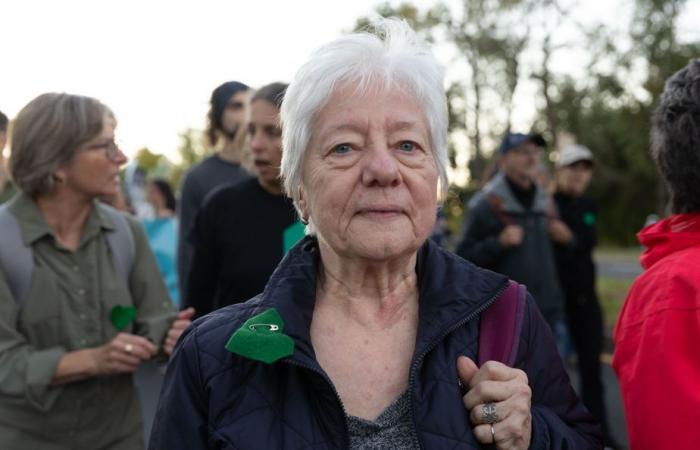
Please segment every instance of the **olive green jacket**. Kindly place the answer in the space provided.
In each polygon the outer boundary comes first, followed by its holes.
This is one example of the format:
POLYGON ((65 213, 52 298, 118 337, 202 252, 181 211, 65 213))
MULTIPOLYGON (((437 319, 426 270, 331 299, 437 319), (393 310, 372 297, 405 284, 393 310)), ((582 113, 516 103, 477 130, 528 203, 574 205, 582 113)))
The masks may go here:
POLYGON ((37 448, 48 450, 79 449, 137 449, 143 447, 141 414, 131 375, 102 376, 59 386, 50 385, 59 361, 66 352, 105 345, 119 332, 109 319, 114 306, 135 306, 138 317, 122 331, 143 335, 160 346, 175 315, 165 287, 141 225, 131 217, 127 218, 134 238, 135 256, 128 287, 118 273, 105 234, 114 228, 109 218, 97 206, 93 208, 86 222, 78 249, 74 252, 65 249, 56 240, 33 200, 26 195, 20 195, 10 202, 10 210, 18 219, 24 244, 31 246, 34 260, 31 286, 20 310, 8 287, 4 274, 0 273, 0 449, 7 450, 37 448))

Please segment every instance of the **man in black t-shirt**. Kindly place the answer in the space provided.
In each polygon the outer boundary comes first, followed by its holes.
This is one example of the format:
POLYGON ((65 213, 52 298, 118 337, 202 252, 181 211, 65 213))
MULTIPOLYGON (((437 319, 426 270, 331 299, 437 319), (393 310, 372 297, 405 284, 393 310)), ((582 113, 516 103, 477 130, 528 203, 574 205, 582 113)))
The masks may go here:
POLYGON ((190 269, 193 250, 187 238, 192 229, 196 215, 208 194, 213 190, 223 185, 237 183, 251 177, 242 165, 244 136, 242 132, 251 89, 245 84, 235 81, 229 81, 217 87, 212 93, 206 133, 207 144, 213 149, 214 153, 191 168, 184 176, 180 189, 180 200, 177 213, 179 222, 177 261, 180 292, 184 294, 187 290, 187 276, 190 269))

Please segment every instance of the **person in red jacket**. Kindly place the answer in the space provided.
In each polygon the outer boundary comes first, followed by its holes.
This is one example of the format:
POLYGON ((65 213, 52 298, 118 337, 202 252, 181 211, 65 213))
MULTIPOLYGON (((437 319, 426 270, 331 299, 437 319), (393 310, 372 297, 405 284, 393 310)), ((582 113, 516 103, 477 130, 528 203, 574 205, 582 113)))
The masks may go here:
POLYGON ((700 59, 695 59, 668 80, 659 106, 653 117, 651 154, 670 190, 673 215, 642 230, 637 236, 646 249, 641 258, 644 273, 635 281, 626 299, 614 333, 616 347, 613 366, 619 378, 624 402, 630 446, 634 450, 692 449, 700 447, 700 308, 700 59))

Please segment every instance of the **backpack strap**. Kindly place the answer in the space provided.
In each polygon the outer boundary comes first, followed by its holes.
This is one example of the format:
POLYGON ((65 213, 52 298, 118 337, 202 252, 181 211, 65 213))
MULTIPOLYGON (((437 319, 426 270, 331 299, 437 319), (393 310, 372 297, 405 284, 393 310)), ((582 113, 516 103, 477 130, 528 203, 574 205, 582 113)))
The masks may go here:
POLYGON ((114 260, 117 271, 127 287, 129 286, 130 274, 135 261, 135 244, 133 234, 127 219, 123 214, 111 206, 98 202, 97 205, 110 219, 115 229, 106 233, 106 239, 114 260))
POLYGON ((479 367, 489 360, 499 361, 509 366, 513 366, 517 355, 525 310, 526 296, 526 287, 509 279, 507 287, 486 310, 482 312, 480 319, 478 354, 478 363, 479 367))
POLYGON ((515 224, 515 222, 512 217, 505 213, 503 206, 503 200, 499 197, 491 193, 486 193, 486 199, 494 213, 504 226, 515 224))
POLYGON ((15 216, 6 205, 0 206, 0 247, 0 269, 3 273, 17 305, 20 308, 29 292, 31 284, 31 278, 34 264, 31 247, 24 244, 19 224, 15 216))
MULTIPOLYGON (((20 310, 29 292, 34 265, 31 247, 24 244, 18 220, 5 205, 0 206, 0 257, 0 269, 4 275, 18 308, 20 310)), ((110 218, 115 230, 106 234, 106 239, 120 277, 128 288, 131 270, 135 261, 135 243, 131 229, 125 216, 120 213, 115 209, 98 202, 98 207, 110 218)))

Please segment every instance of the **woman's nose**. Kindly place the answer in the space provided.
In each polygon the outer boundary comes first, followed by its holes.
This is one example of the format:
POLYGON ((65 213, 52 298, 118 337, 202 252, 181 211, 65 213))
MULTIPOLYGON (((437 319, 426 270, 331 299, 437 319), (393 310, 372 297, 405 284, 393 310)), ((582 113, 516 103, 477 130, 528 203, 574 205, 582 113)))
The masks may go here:
POLYGON ((124 152, 119 148, 118 148, 114 158, 114 162, 118 164, 120 166, 124 164, 128 161, 128 158, 124 152))
POLYGON ((250 146, 251 150, 255 153, 259 153, 265 149, 264 139, 261 135, 262 133, 255 132, 251 137, 250 146))
POLYGON ((378 145, 364 151, 365 164, 362 175, 363 181, 366 185, 393 186, 399 184, 401 179, 398 161, 389 147, 385 145, 378 145))

